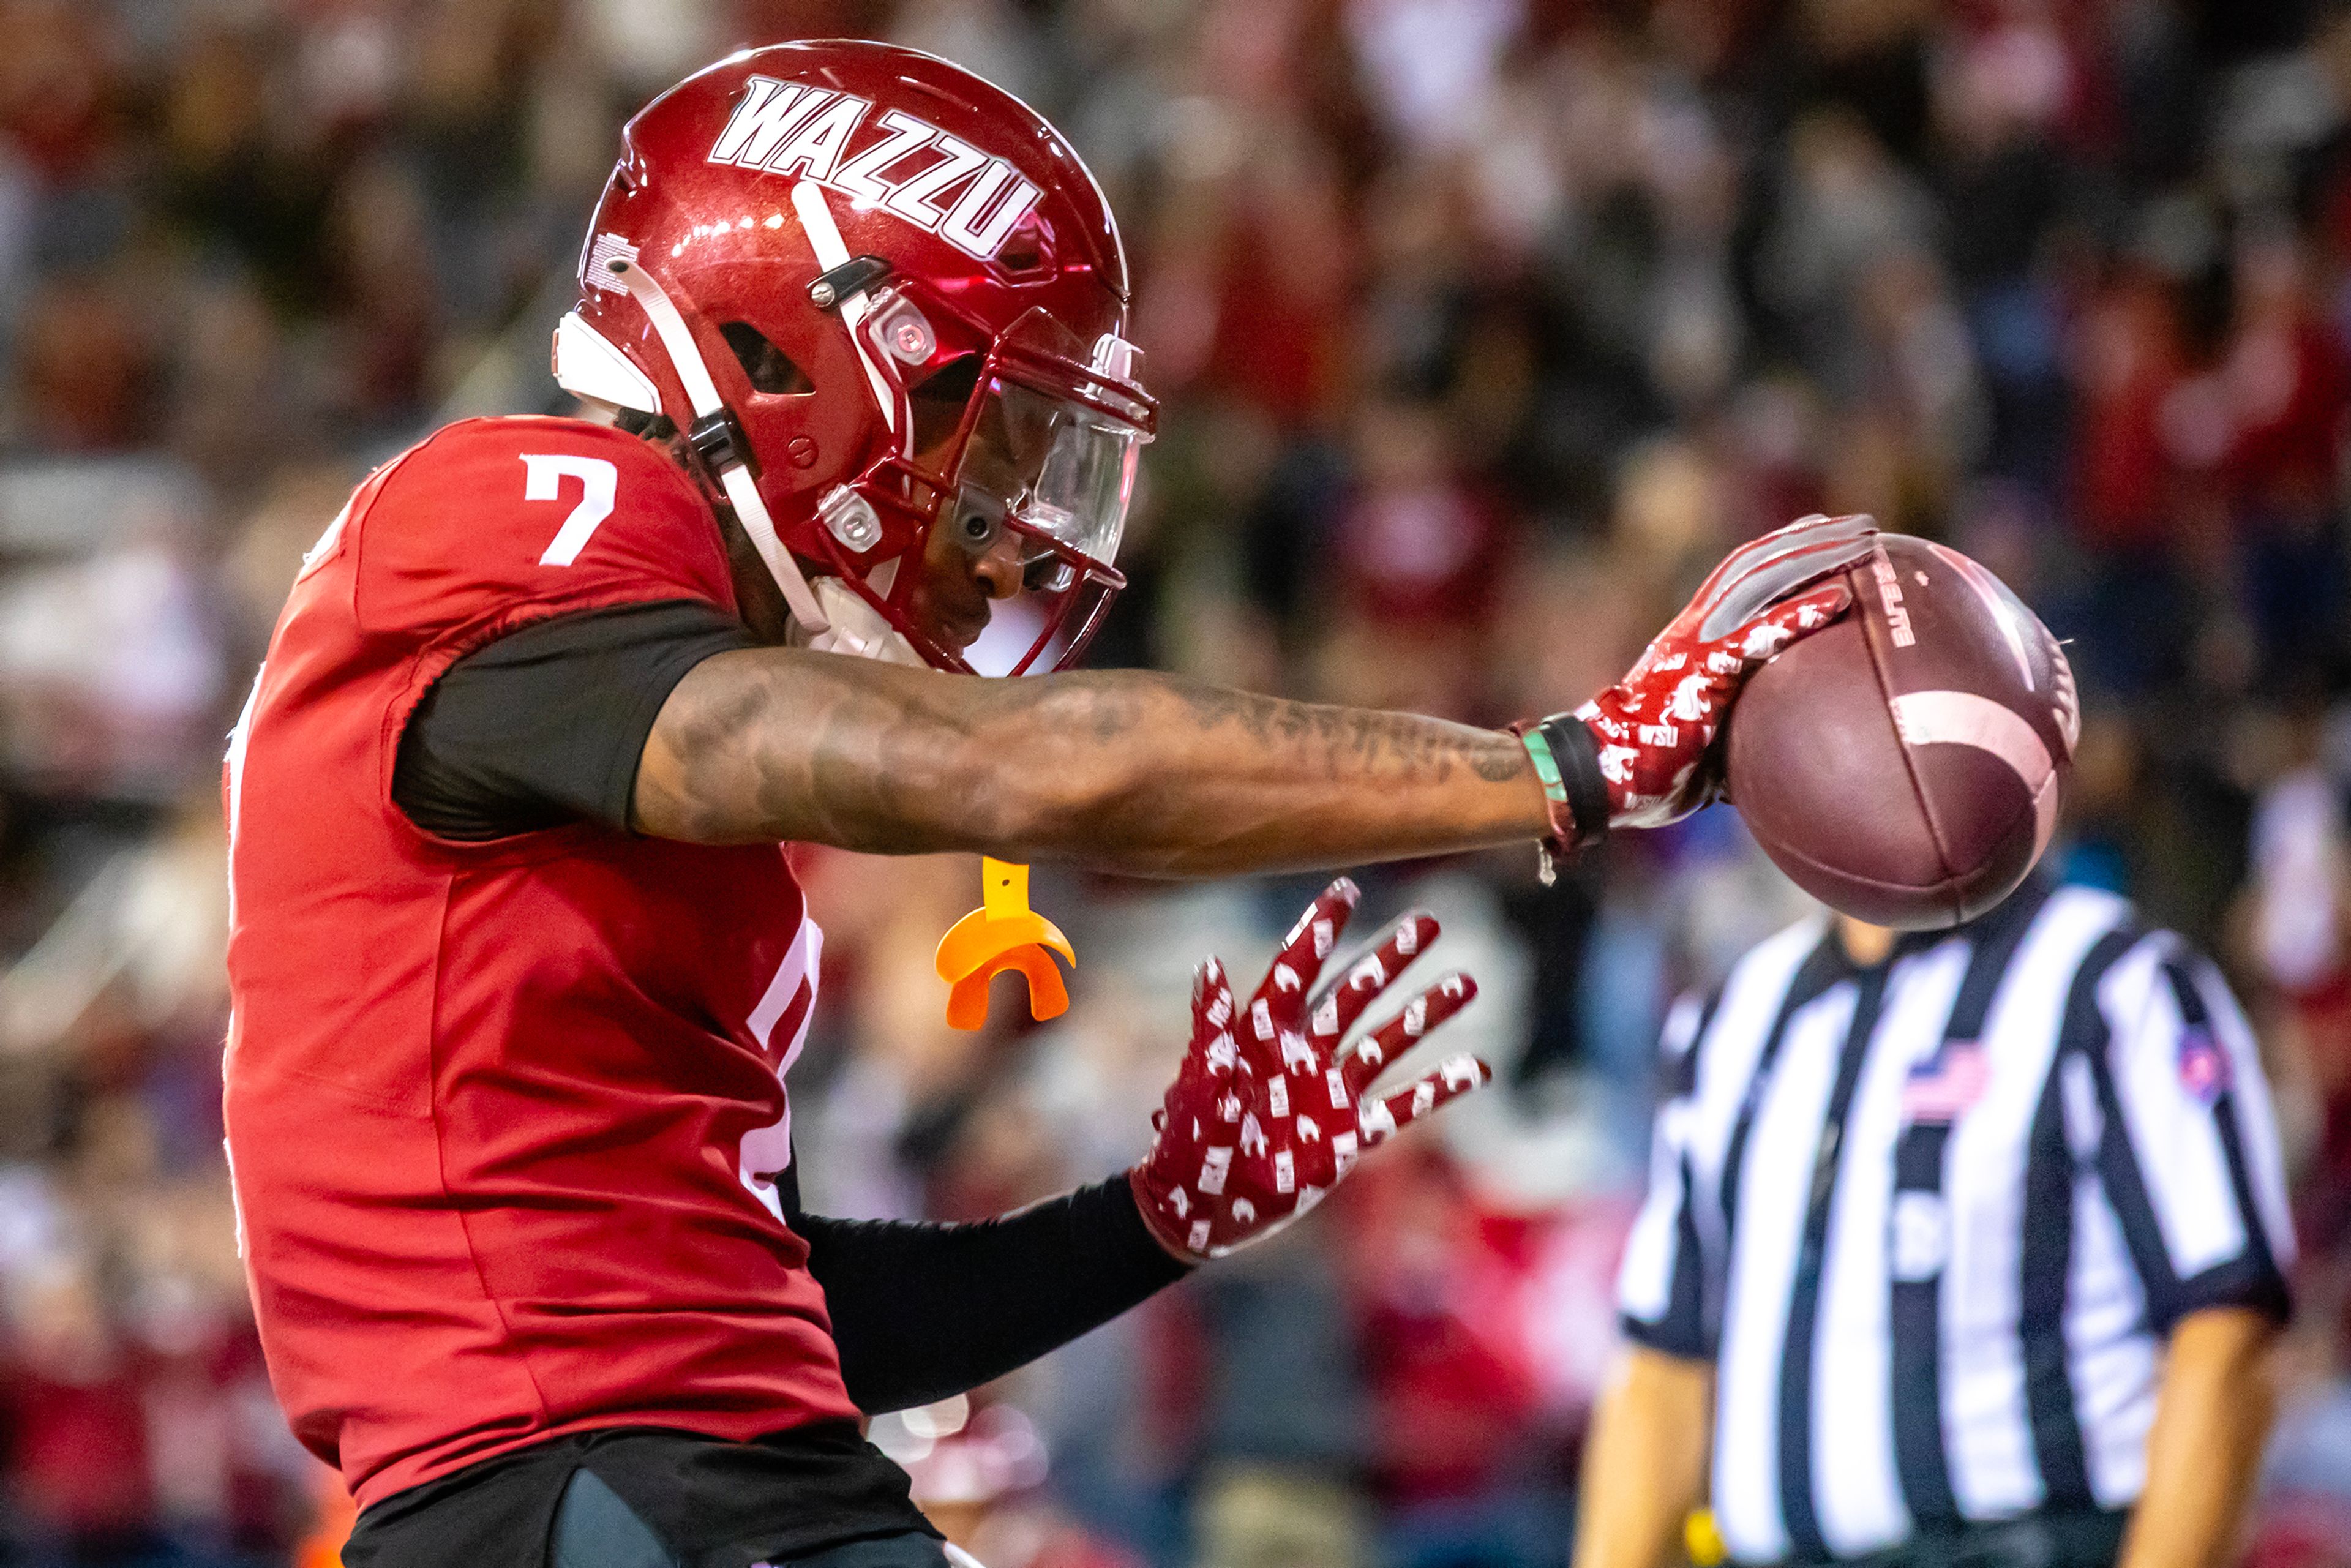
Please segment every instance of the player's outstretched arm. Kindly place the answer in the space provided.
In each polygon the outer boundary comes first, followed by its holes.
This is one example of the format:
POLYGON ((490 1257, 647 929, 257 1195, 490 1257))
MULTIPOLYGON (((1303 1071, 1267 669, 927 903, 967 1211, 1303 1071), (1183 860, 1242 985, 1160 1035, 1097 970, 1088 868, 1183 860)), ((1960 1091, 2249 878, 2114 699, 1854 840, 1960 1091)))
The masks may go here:
POLYGON ((1340 865, 1548 839, 1571 847, 1617 825, 1653 825, 1694 809, 1708 798, 1708 753, 1740 680, 1773 650, 1834 618, 1849 598, 1840 581, 1806 588, 1866 552, 1874 531, 1865 519, 1809 518, 1734 551, 1626 677, 1576 713, 1525 727, 1527 737, 1415 716, 1283 701, 1159 674, 1124 672, 996 681, 780 649, 736 651, 703 661, 672 691, 643 747, 633 798, 633 826, 650 834, 703 842, 810 841, 876 852, 975 851, 1009 859, 1076 861, 1132 873, 1187 876, 1340 865))
POLYGON ((1523 747, 1513 736, 1418 716, 1279 701, 1158 674, 1123 672, 991 681, 781 648, 726 653, 698 664, 672 693, 647 740, 637 777, 635 826, 651 834, 703 842, 810 841, 873 852, 974 851, 1016 860, 1077 860, 1133 873, 1193 875, 1349 863, 1534 840, 1547 830, 1546 800, 1523 747))

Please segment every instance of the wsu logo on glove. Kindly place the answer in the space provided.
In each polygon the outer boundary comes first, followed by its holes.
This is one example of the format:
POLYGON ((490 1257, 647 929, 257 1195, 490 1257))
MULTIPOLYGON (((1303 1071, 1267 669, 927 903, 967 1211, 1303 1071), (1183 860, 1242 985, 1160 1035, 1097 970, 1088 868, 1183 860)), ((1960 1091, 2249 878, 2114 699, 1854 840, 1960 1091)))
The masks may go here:
POLYGON ((1193 1038, 1183 1065, 1154 1122, 1156 1132, 1150 1155, 1129 1174, 1140 1211, 1155 1236, 1173 1253, 1196 1260, 1217 1257, 1274 1232, 1313 1207, 1350 1169, 1359 1154, 1416 1118, 1491 1080, 1487 1065, 1466 1054, 1447 1060, 1436 1071, 1383 1100, 1364 1097, 1384 1066, 1475 998, 1476 986, 1465 974, 1449 975, 1349 1050, 1340 1049, 1350 1029, 1439 933, 1436 920, 1412 914, 1392 927, 1380 946, 1318 995, 1317 981, 1359 897, 1353 883, 1343 877, 1309 907, 1246 1009, 1236 1009, 1224 967, 1211 958, 1195 978, 1193 1038))
POLYGON ((1708 674, 1699 674, 1687 677, 1675 687, 1667 704, 1667 716, 1682 721, 1695 721, 1704 718, 1711 709, 1712 679, 1708 674))
POLYGON ((1834 620, 1850 603, 1843 572, 1875 549, 1876 528, 1868 518, 1812 517, 1751 541, 1726 557, 1684 609, 1646 648, 1625 678, 1573 712, 1592 734, 1599 771, 1608 789, 1610 826, 1655 827, 1677 820, 1708 802, 1719 783, 1709 752, 1743 679, 1773 653, 1834 620))

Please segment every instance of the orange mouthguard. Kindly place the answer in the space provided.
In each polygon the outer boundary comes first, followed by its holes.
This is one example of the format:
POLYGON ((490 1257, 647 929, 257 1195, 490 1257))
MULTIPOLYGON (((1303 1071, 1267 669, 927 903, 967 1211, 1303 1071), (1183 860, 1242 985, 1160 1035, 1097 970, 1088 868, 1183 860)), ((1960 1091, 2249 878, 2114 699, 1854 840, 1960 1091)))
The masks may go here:
POLYGON ((1074 967, 1073 949, 1057 925, 1029 909, 1029 866, 983 858, 983 906, 960 919, 941 940, 934 960, 938 975, 951 986, 946 1020, 954 1029, 975 1031, 986 1022, 990 982, 998 973, 1015 969, 1027 978, 1031 1018, 1040 1021, 1061 1015, 1069 1007, 1066 988, 1049 950, 1074 967))

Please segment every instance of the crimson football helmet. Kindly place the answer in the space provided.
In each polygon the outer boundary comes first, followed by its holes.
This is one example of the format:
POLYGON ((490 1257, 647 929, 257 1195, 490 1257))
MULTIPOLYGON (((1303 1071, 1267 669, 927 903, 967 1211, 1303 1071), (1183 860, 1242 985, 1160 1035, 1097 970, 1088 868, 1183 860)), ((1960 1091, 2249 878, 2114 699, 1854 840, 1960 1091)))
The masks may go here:
POLYGON ((562 387, 645 423, 666 416, 687 439, 705 476, 727 499, 775 578, 810 646, 969 669, 908 612, 924 551, 938 528, 976 554, 1016 542, 1025 588, 1043 607, 1042 627, 1010 673, 1075 664, 1123 580, 1113 564, 1142 445, 1153 436, 1156 407, 1136 380, 1137 350, 1124 338, 1129 287, 1121 238, 1097 183, 1052 126, 1014 97, 945 60, 882 43, 815 40, 747 51, 704 70, 655 99, 632 119, 581 255, 580 302, 555 332, 553 371, 562 387))

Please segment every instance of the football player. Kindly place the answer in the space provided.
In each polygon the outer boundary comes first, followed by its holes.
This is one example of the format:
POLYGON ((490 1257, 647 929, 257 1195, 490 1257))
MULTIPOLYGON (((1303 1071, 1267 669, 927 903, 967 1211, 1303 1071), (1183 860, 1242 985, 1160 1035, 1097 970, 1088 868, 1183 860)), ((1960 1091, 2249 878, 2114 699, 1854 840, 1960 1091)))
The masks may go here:
POLYGON ((601 417, 474 419, 440 431, 364 481, 305 562, 232 743, 225 777, 234 899, 225 1119, 246 1264, 276 1390, 303 1441, 340 1469, 363 1509, 350 1563, 937 1565, 945 1552, 858 1419, 971 1388, 1085 1331, 1210 1258, 1268 1234, 1331 1189, 1361 1150, 1485 1077, 1464 1058, 1382 1100, 1366 1092, 1382 1067, 1470 997, 1454 976, 1343 1050, 1356 1019, 1437 931, 1416 915, 1331 982, 1320 980, 1354 897, 1343 881, 1316 902, 1246 1005, 1210 964, 1151 1152, 1132 1172, 987 1225, 852 1224, 800 1211, 783 1082, 814 1005, 821 939, 778 845, 799 839, 873 852, 972 851, 1173 876, 1319 867, 1531 841, 1562 855, 1614 827, 1667 821, 1709 797, 1711 739, 1746 669, 1844 607, 1834 571, 1868 549, 1867 519, 1808 519, 1734 554, 1625 679, 1578 710, 1497 733, 1415 716, 1290 704, 1151 674, 1065 674, 1120 584, 1114 552, 1154 411, 1126 338, 1126 263, 1099 189, 1054 130, 1010 96, 936 58, 873 44, 815 42, 739 54, 678 86, 634 118, 584 248, 580 303, 555 331, 555 377, 601 417), (1030 627, 1010 679, 975 676, 965 655, 1000 607, 1030 627))

